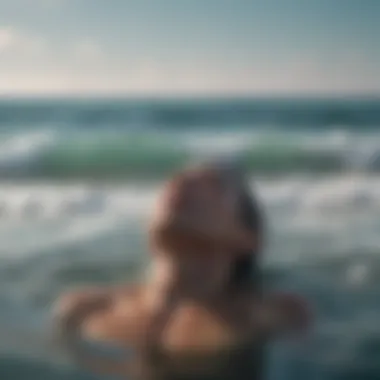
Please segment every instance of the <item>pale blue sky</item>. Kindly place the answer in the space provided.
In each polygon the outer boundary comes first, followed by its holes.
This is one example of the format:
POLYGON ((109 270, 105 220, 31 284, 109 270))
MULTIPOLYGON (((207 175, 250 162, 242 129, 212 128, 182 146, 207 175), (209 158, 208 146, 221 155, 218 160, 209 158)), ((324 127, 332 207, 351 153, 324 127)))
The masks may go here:
POLYGON ((151 94, 254 94, 380 94, 380 0, 0 0, 0 94, 62 93, 151 94))

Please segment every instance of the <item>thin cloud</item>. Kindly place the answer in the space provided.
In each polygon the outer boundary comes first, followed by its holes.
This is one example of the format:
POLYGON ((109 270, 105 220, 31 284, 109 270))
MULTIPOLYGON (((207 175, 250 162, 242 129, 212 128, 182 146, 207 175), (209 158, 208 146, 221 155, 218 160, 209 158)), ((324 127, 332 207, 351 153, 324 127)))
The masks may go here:
POLYGON ((0 53, 4 54, 11 53, 32 53, 41 52, 45 49, 46 45, 46 41, 42 37, 33 35, 23 32, 11 27, 0 28, 0 53))
POLYGON ((13 32, 10 28, 0 28, 0 53, 3 52, 12 46, 14 42, 15 38, 15 36, 13 32))

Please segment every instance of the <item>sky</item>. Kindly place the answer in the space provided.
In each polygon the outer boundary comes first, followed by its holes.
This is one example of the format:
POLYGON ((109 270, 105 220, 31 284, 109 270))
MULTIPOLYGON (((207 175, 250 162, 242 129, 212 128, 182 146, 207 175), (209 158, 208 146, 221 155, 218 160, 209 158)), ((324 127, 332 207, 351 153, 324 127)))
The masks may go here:
POLYGON ((27 95, 55 94, 195 95, 289 95, 305 94, 328 95, 380 95, 380 0, 0 0, 0 95, 14 94, 27 95))

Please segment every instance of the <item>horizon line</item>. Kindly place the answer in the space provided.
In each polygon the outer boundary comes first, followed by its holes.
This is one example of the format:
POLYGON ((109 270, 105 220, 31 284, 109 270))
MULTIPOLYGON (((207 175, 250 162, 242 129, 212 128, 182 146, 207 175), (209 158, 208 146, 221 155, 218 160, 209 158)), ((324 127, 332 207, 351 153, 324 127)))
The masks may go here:
POLYGON ((0 92, 0 100, 31 100, 35 99, 48 100, 48 98, 55 100, 69 99, 108 100, 178 100, 201 100, 205 99, 224 100, 256 100, 265 99, 292 100, 290 99, 299 100, 303 99, 310 100, 368 100, 380 100, 380 92, 372 93, 344 93, 328 92, 324 93, 318 92, 301 92, 297 93, 293 92, 267 93, 174 93, 147 93, 143 94, 139 93, 103 92, 93 92, 89 93, 75 92, 70 93, 68 92, 47 92, 3 93, 0 92))

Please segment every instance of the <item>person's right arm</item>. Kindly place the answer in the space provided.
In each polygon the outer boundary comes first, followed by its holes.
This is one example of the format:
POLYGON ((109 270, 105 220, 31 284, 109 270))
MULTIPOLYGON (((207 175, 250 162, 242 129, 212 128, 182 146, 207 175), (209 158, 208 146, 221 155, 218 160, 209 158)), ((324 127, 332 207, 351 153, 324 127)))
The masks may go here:
POLYGON ((74 360, 81 366, 95 373, 102 374, 125 376, 130 372, 128 364, 124 358, 120 359, 107 359, 93 355, 85 344, 81 329, 86 320, 95 313, 105 311, 112 306, 114 299, 114 291, 110 290, 94 289, 90 289, 66 294, 59 298, 53 310, 56 330, 59 343, 74 360))

